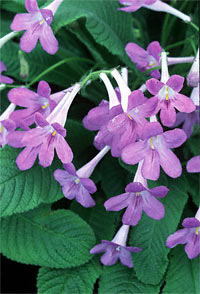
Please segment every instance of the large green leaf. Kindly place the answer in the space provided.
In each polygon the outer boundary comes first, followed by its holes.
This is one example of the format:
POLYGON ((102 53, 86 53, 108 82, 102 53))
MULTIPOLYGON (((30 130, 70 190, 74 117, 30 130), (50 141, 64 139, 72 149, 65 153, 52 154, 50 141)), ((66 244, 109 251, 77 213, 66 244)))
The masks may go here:
POLYGON ((40 268, 37 279, 38 294, 81 294, 79 293, 86 294, 92 294, 93 292, 94 285, 99 276, 101 272, 101 267, 97 259, 93 259, 93 260, 86 264, 80 267, 72 269, 60 269, 40 268))
POLYGON ((137 294, 141 293, 140 294, 148 293, 157 294, 159 293, 160 285, 154 285, 156 286, 144 284, 138 280, 133 269, 128 268, 118 263, 118 264, 115 265, 110 267, 104 267, 104 268, 99 284, 99 294, 137 294))
MULTIPOLYGON (((168 259, 167 257, 169 250, 166 246, 165 243, 168 236, 175 231, 180 220, 182 213, 184 207, 188 198, 185 188, 184 177, 183 179, 169 180, 167 185, 170 190, 164 199, 159 199, 165 207, 165 217, 159 221, 158 220, 154 220, 144 215, 137 226, 132 228, 131 234, 131 238, 130 245, 135 246, 142 248, 142 251, 135 255, 134 260, 135 268, 137 277, 143 282, 155 285, 159 283, 163 277, 167 267, 168 263, 168 259)), ((160 181, 153 185, 165 184, 164 181, 160 181)))
POLYGON ((11 215, 15 213, 20 213, 31 209, 37 206, 41 203, 49 203, 54 202, 63 197, 60 186, 55 180, 53 176, 53 172, 57 166, 56 162, 50 167, 45 169, 39 165, 35 165, 32 169, 24 171, 20 171, 17 166, 15 162, 17 156, 19 152, 19 149, 14 149, 7 146, 0 150, 0 199, 1 203, 0 208, 0 216, 7 216, 11 215))
POLYGON ((191 294, 195 294, 200 293, 200 287, 199 270, 200 258, 198 257, 194 259, 190 260, 187 256, 184 250, 184 247, 180 245, 174 249, 172 251, 170 258, 170 262, 168 270, 166 276, 166 284, 163 290, 163 294, 169 294, 173 293, 180 294, 184 293, 186 294, 190 293, 191 294))
POLYGON ((52 211, 49 209, 42 209, 38 208, 27 213, 15 215, 10 217, 3 218, 1 225, 1 233, 2 237, 1 246, 1 250, 3 254, 10 259, 23 263, 55 268, 65 268, 77 266, 84 264, 92 257, 88 251, 94 246, 95 240, 93 232, 88 224, 75 214, 68 210, 62 210, 52 211))

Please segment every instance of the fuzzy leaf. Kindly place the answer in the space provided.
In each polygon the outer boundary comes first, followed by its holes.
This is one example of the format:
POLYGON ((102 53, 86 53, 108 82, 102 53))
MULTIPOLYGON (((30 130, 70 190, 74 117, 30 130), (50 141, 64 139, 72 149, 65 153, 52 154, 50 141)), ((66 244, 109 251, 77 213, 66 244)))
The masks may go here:
POLYGON ((89 252, 95 242, 94 234, 88 224, 75 214, 68 210, 63 210, 51 211, 49 208, 45 210, 41 210, 41 207, 26 213, 4 218, 2 219, 1 228, 1 233, 2 237, 1 248, 2 254, 8 258, 23 263, 55 268, 65 268, 77 266, 84 264, 92 257, 89 252))

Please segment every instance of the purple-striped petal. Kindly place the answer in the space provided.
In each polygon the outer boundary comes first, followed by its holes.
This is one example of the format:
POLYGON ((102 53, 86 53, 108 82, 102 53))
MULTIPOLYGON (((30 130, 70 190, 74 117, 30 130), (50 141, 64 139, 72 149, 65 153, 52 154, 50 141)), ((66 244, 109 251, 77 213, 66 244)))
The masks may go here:
POLYGON ((26 147, 18 156, 16 160, 16 163, 19 169, 22 170, 26 170, 31 168, 34 164, 37 157, 38 153, 40 149, 40 146, 36 147, 26 147))
POLYGON ((51 134, 47 137, 49 138, 46 138, 39 151, 39 164, 43 166, 43 167, 47 167, 51 165, 54 157, 54 150, 56 142, 55 138, 52 137, 51 134))
POLYGON ((190 259, 192 259, 196 257, 200 254, 200 235, 192 234, 192 235, 188 241, 187 245, 185 247, 185 251, 190 259))
POLYGON ((143 129, 143 137, 142 135, 143 140, 146 140, 152 137, 159 135, 163 133, 163 129, 159 122, 153 122, 146 124, 143 129))
POLYGON ((131 201, 130 201, 128 206, 123 216, 122 220, 123 224, 134 226, 137 225, 137 224, 141 218, 142 217, 143 203, 142 197, 140 196, 131 195, 132 197, 131 201))
POLYGON ((129 111, 134 108, 140 105, 141 105, 147 101, 147 98, 146 98, 141 90, 134 90, 128 97, 128 111, 129 111))
POLYGON ((66 141, 62 136, 58 134, 55 139, 56 141, 55 146, 57 154, 59 158, 62 162, 63 163, 70 163, 73 159, 73 155, 72 151, 70 147, 66 141))
POLYGON ((170 127, 173 126, 176 120, 176 112, 174 108, 174 103, 171 102, 167 103, 163 102, 165 103, 162 103, 162 106, 160 114, 160 118, 163 125, 166 126, 170 127))
POLYGON ((167 85, 171 88, 176 92, 178 92, 182 89, 184 81, 184 77, 183 77, 179 75, 172 75, 168 80, 166 84, 167 85))
POLYGON ((97 190, 96 186, 92 180, 88 178, 80 178, 81 183, 88 191, 88 192, 92 194, 96 192, 97 190))
POLYGON ((52 54, 52 55, 56 53, 58 49, 58 42, 55 37, 51 28, 48 24, 44 23, 43 28, 39 37, 42 47, 47 53, 52 54))
POLYGON ((16 14, 11 24, 10 28, 14 31, 20 31, 29 29, 31 25, 37 21, 37 17, 36 19, 35 15, 27 13, 22 13, 24 14, 16 14))
POLYGON ((106 253, 105 254, 101 256, 101 262, 105 265, 110 266, 116 263, 119 257, 119 251, 116 251, 114 247, 113 249, 113 246, 108 246, 106 250, 106 253))
POLYGON ((155 198, 156 197, 151 196, 151 194, 147 191, 146 191, 142 193, 143 199, 143 209, 146 214, 151 218, 154 219, 159 220, 164 217, 165 213, 165 209, 162 203, 155 198))
POLYGON ((146 84, 147 90, 153 95, 159 94, 158 93, 162 88, 164 85, 164 83, 160 82, 160 81, 154 78, 150 79, 146 82, 146 84))
POLYGON ((196 108, 196 107, 191 99, 184 95, 180 94, 176 94, 175 97, 175 98, 172 102, 174 106, 177 109, 181 112, 189 113, 194 111, 196 108))
POLYGON ((81 185, 79 185, 79 189, 77 190, 76 197, 77 202, 79 202, 82 206, 86 207, 86 208, 95 206, 96 204, 92 197, 91 198, 90 194, 87 189, 83 188, 85 187, 81 185))
POLYGON ((28 53, 30 53, 36 46, 37 42, 39 38, 40 33, 40 29, 36 30, 34 31, 34 26, 33 24, 24 34, 21 38, 20 41, 20 48, 24 51, 28 53), (34 32, 33 34, 33 30, 34 32))
POLYGON ((133 268, 133 264, 132 257, 130 252, 126 250, 126 248, 121 247, 120 249, 119 258, 122 264, 130 268, 133 268))
POLYGON ((163 169, 167 175, 173 178, 176 178, 180 176, 182 172, 182 167, 179 160, 176 156, 172 151, 165 147, 158 149, 160 160, 160 164, 163 169))
POLYGON ((157 150, 148 149, 145 154, 144 163, 143 161, 142 170, 142 175, 145 179, 156 180, 159 178, 160 173, 160 169, 159 156, 157 150))
POLYGON ((104 205, 106 209, 106 210, 111 211, 119 211, 123 209, 128 206, 130 198, 131 197, 129 193, 125 193, 121 194, 117 196, 111 198, 107 200, 104 204, 104 205))

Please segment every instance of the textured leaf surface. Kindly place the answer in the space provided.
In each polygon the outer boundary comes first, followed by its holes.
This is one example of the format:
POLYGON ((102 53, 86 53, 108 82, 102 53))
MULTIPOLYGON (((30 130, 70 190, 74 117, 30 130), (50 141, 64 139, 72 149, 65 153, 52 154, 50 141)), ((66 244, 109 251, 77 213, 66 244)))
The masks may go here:
POLYGON ((51 167, 45 169, 39 165, 35 165, 32 169, 25 171, 20 171, 16 165, 15 160, 19 152, 19 149, 17 150, 7 146, 0 150, 0 199, 1 203, 0 208, 0 216, 8 216, 15 213, 20 213, 31 209, 37 206, 41 203, 49 203, 54 202, 59 199, 63 197, 61 189, 59 185, 55 180, 53 176, 53 171, 55 170, 56 164, 55 162, 51 167))
POLYGON ((3 255, 13 260, 27 264, 30 264, 56 268, 66 268, 81 265, 87 262, 91 257, 89 251, 94 244, 95 240, 93 232, 87 223, 71 211, 65 210, 50 211, 50 209, 42 210, 38 208, 27 213, 20 214, 2 219, 1 228, 1 233, 2 237, 1 248, 3 255))
MULTIPOLYGON (((180 220, 182 213, 184 207, 188 198, 187 194, 184 188, 184 182, 180 179, 175 180, 169 180, 167 187, 170 189, 169 193, 163 199, 159 200, 164 204, 165 208, 165 217, 159 221, 150 218, 144 215, 137 226, 132 228, 131 234, 131 238, 130 242, 131 246, 135 246, 139 247, 143 249, 142 251, 135 255, 134 262, 136 274, 139 280, 145 283, 153 284, 158 284, 161 280, 166 270, 168 264, 168 260, 167 256, 170 249, 166 247, 165 243, 168 236, 175 231, 180 220)), ((155 184, 157 185, 166 184, 161 180, 155 184)))
POLYGON ((159 293, 160 285, 156 285, 156 286, 144 284, 138 280, 133 269, 130 269, 118 263, 118 264, 115 265, 110 267, 104 267, 104 269, 102 275, 100 279, 99 288, 99 294, 131 294, 142 293, 155 294, 159 293))
POLYGON ((169 294, 173 293, 180 294, 185 293, 195 294, 200 293, 200 285, 199 270, 200 258, 198 257, 194 259, 190 260, 187 256, 184 250, 184 246, 179 245, 179 246, 172 250, 169 267, 167 272, 166 279, 166 284, 163 290, 163 294, 169 294))
POLYGON ((86 294, 92 294, 93 292, 94 284, 99 276, 101 271, 101 267, 97 259, 93 259, 93 260, 86 264, 80 267, 77 267, 73 269, 59 269, 41 268, 39 271, 37 280, 38 294, 81 294, 79 293, 86 294))

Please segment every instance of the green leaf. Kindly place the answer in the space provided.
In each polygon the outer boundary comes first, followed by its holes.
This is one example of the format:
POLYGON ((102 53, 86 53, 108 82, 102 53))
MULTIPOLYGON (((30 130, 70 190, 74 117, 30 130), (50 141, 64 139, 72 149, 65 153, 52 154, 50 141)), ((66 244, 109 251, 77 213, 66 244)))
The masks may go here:
POLYGON ((86 264, 80 267, 72 269, 60 269, 40 268, 37 279, 38 294, 81 294, 79 293, 86 294, 92 294, 93 292, 94 285, 99 276, 101 272, 101 268, 100 264, 97 259, 93 259, 93 260, 86 264))
POLYGON ((95 240, 94 235, 89 225, 78 216, 69 210, 64 210, 50 211, 50 208, 45 211, 38 208, 27 213, 20 214, 2 219, 1 228, 1 233, 2 237, 1 248, 2 254, 8 258, 23 263, 55 268, 65 268, 78 266, 84 264, 92 257, 89 252, 89 251, 94 245, 95 240))
MULTIPOLYGON (((159 221, 158 220, 154 220, 144 215, 137 226, 132 229, 130 238, 130 242, 131 246, 136 246, 142 248, 143 250, 135 255, 134 260, 135 269, 138 279, 145 283, 154 285, 159 283, 163 277, 166 270, 168 264, 168 260, 167 256, 169 251, 165 244, 167 237, 176 230, 182 214, 185 205, 188 198, 187 194, 184 189, 184 178, 173 180, 169 179, 168 186, 169 190, 168 194, 163 199, 159 199, 165 207, 165 217, 159 221)), ((162 180, 153 185, 156 186, 164 184, 162 180)))
POLYGON ((112 54, 117 55, 123 60, 131 65, 129 59, 125 53, 125 45, 132 40, 132 33, 131 29, 132 25, 131 17, 130 15, 120 11, 118 11, 119 5, 117 1, 91 0, 84 0, 75 1, 65 0, 60 6, 57 11, 54 18, 52 25, 55 31, 57 31, 62 27, 67 25, 82 17, 86 17, 86 27, 96 41, 107 48, 112 54))
POLYGON ((159 293, 160 285, 153 286, 151 285, 144 284, 138 280, 133 269, 128 268, 118 263, 118 264, 115 265, 110 267, 104 267, 103 272, 100 278, 99 287, 99 294, 131 294, 142 293, 140 294, 149 293, 157 294, 159 293))
POLYGON ((39 165, 35 166, 31 169, 24 171, 20 171, 17 166, 15 162, 17 156, 19 152, 19 148, 17 150, 7 146, 0 150, 0 199, 1 203, 0 208, 0 216, 7 216, 11 215, 15 213, 19 213, 24 212, 36 207, 41 203, 50 203, 54 202, 63 197, 60 186, 55 180, 53 176, 53 172, 57 166, 55 162, 51 167, 45 169, 39 165))
POLYGON ((195 294, 200 293, 199 267, 200 262, 200 258, 198 257, 192 260, 188 258, 184 250, 184 249, 183 245, 180 245, 173 249, 170 258, 170 262, 168 270, 166 276, 166 284, 163 290, 163 294, 172 293, 180 294, 184 293, 186 294, 190 293, 191 294, 195 294))

